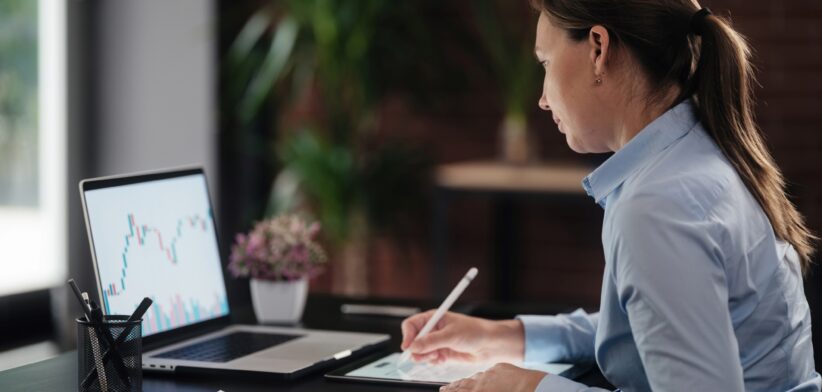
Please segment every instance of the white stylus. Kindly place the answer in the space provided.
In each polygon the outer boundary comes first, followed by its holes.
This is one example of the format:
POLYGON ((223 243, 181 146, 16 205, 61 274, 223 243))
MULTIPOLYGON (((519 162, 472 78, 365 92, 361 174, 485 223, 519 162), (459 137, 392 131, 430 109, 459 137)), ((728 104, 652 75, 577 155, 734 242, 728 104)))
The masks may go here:
MULTIPOLYGON (((472 267, 460 281, 443 302, 417 335, 414 340, 418 339, 428 334, 436 325, 478 273, 478 268, 472 267)), ((402 354, 399 360, 399 364, 406 362, 410 359, 411 353, 410 351, 406 350, 402 354)))

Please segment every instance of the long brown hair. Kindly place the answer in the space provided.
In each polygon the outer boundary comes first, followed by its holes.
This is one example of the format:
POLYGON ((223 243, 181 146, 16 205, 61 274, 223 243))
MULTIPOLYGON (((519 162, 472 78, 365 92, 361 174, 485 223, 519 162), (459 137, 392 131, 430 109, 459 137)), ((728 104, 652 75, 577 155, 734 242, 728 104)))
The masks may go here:
POLYGON ((734 167, 769 219, 777 237, 790 243, 798 252, 803 273, 808 271, 814 250, 813 243, 816 238, 807 227, 801 215, 786 195, 785 180, 767 148, 754 118, 754 98, 752 88, 755 82, 750 49, 745 39, 731 27, 730 21, 720 16, 708 15, 695 27, 690 21, 698 10, 692 0, 530 0, 532 6, 549 17, 551 23, 567 31, 571 39, 578 41, 585 40, 591 27, 601 25, 607 29, 614 44, 626 46, 642 66, 654 91, 664 93, 669 87, 680 86, 682 93, 677 101, 690 98, 695 102, 701 122, 721 150, 734 167))

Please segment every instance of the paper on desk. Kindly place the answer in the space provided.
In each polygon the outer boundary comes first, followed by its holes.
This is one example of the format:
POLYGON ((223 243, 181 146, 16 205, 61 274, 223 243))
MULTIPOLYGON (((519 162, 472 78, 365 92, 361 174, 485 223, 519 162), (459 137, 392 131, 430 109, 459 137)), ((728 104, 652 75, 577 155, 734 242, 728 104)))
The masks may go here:
MULTIPOLYGON (((396 365, 402 353, 394 353, 346 374, 348 376, 396 380, 429 382, 446 384, 464 378, 469 377, 476 373, 490 368, 494 364, 479 364, 449 363, 434 365, 423 363, 415 363, 409 366, 404 364, 401 369, 396 365)), ((522 367, 551 373, 558 374, 572 367, 574 365, 557 363, 551 364, 526 363, 522 367)))

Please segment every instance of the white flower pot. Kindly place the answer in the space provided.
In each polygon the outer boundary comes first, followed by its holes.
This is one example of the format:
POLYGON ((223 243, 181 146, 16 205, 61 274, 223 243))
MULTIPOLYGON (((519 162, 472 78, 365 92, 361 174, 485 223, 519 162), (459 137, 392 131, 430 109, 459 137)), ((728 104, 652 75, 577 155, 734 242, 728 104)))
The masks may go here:
POLYGON ((250 288, 253 307, 259 323, 295 323, 301 320, 308 293, 308 282, 306 278, 291 282, 285 281, 272 281, 252 278, 250 282, 250 288))

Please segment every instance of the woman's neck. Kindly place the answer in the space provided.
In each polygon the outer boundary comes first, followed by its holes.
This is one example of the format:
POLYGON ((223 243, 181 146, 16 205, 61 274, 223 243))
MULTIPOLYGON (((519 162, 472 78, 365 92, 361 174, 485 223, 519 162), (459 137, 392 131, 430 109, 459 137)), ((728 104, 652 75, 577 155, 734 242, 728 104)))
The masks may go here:
POLYGON ((649 124, 669 110, 679 96, 681 91, 680 86, 672 86, 661 99, 648 99, 646 94, 643 98, 631 100, 624 105, 621 111, 622 115, 617 119, 612 150, 617 151, 623 147, 639 133, 649 124))

